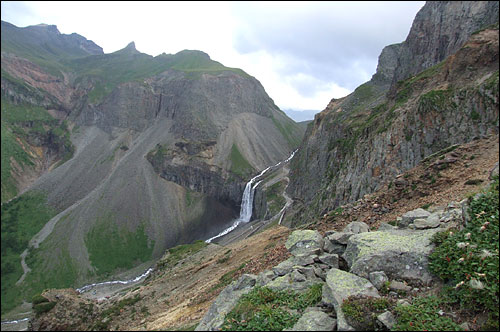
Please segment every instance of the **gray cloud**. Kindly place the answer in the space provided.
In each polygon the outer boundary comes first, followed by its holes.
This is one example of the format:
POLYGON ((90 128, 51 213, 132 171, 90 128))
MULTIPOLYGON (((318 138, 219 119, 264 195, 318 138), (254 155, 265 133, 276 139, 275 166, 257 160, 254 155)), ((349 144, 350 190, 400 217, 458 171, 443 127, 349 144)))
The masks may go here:
MULTIPOLYGON (((233 11, 243 23, 235 33, 234 46, 238 52, 245 54, 264 50, 273 56, 277 56, 285 62, 278 72, 285 77, 300 73, 316 78, 318 84, 334 83, 351 90, 369 78, 375 71, 378 57, 383 47, 396 42, 402 42, 406 37, 416 12, 421 8, 424 2, 350 2, 346 3, 332 2, 308 3, 307 5, 291 3, 281 5, 262 3, 239 3, 233 7, 233 11)), ((305 95, 310 95, 312 87, 297 80, 294 86, 305 95)))

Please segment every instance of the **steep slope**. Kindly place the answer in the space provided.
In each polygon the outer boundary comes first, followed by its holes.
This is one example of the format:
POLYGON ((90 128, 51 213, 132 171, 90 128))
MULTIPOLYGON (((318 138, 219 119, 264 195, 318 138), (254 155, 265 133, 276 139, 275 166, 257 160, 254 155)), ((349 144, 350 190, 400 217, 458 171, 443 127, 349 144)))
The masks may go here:
POLYGON ((370 81, 357 88, 350 96, 337 100, 332 100, 326 109, 315 117, 313 125, 309 127, 296 158, 292 162, 289 192, 299 203, 295 204, 296 216, 292 223, 303 222, 327 212, 342 204, 353 201, 379 188, 385 182, 417 164, 427 156, 450 145, 469 141, 475 138, 498 132, 498 26, 470 35, 472 30, 483 25, 490 25, 492 18, 488 9, 496 5, 488 2, 438 3, 430 2, 421 9, 424 14, 416 16, 410 35, 404 43, 386 47, 380 56, 377 72, 370 81), (404 68, 412 68, 416 66, 425 70, 394 85, 394 80, 404 68), (421 45, 434 45, 432 41, 437 39, 442 41, 437 51, 432 47, 428 49, 429 53, 425 56, 421 45), (454 43, 469 38, 466 44, 453 54, 457 47, 448 45, 450 33, 454 43), (419 61, 406 59, 407 53, 420 54, 419 61), (414 42, 415 36, 419 36, 419 43, 414 42))
MULTIPOLYGON (((43 173, 29 188, 27 193, 2 207, 2 215, 19 216, 14 212, 33 194, 45 204, 54 218, 31 225, 16 249, 9 251, 9 257, 15 257, 30 237, 38 233, 30 242, 30 249, 24 253, 31 272, 23 274, 17 261, 11 261, 13 268, 4 270, 7 283, 2 282, 2 311, 24 298, 29 300, 32 293, 48 287, 76 287, 93 280, 103 279, 137 266, 141 269, 163 254, 166 248, 216 234, 237 216, 245 182, 258 171, 287 157, 299 143, 304 131, 276 107, 257 80, 239 69, 227 68, 200 51, 183 51, 176 54, 154 57, 138 52, 133 43, 113 54, 94 54, 79 58, 69 51, 74 45, 65 45, 64 52, 57 53, 57 28, 46 30, 53 35, 43 47, 50 47, 61 61, 60 71, 62 79, 48 73, 52 67, 25 54, 37 54, 40 46, 19 38, 17 47, 3 47, 3 40, 13 37, 2 31, 2 95, 11 109, 26 109, 36 106, 36 117, 49 112, 49 118, 40 125, 46 130, 52 114, 67 126, 60 130, 73 143, 72 158, 58 158, 65 162, 48 172, 49 167, 40 170, 27 183, 43 173), (205 171, 197 177, 190 176, 200 170, 205 171), (13 285, 21 277, 19 286, 13 285)), ((6 131, 14 145, 19 141, 18 131, 11 125, 6 131)), ((2 148, 4 144, 3 101, 2 103, 2 148)), ((24 146, 20 147, 27 153, 37 145, 24 146)), ((1 159, 15 164, 16 156, 1 159)), ((31 126, 25 125, 27 137, 32 133, 31 126)), ((14 169, 5 176, 15 179, 14 169)), ((13 181, 18 190, 26 188, 13 181)), ((33 121, 31 112, 25 121, 33 121)), ((5 233, 22 231, 5 229, 5 233)), ((25 27, 24 34, 32 30, 25 27)))

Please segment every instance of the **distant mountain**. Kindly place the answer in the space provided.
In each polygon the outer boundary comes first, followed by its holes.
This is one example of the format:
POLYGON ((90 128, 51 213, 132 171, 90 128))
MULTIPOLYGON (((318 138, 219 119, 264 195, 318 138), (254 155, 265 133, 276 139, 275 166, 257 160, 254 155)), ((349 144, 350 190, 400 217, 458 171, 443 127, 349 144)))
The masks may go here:
POLYGON ((225 67, 201 51, 189 50, 153 57, 137 51, 133 42, 120 51, 105 55, 99 46, 77 34, 62 35, 55 26, 43 25, 21 28, 2 21, 1 89, 2 112, 2 313, 47 287, 76 287, 94 280, 100 280, 142 264, 147 265, 163 254, 167 248, 198 239, 205 239, 225 228, 238 213, 246 181, 261 170, 286 158, 300 143, 304 130, 277 107, 257 80, 240 69, 225 67), (27 261, 32 271, 23 276, 19 255, 30 242, 27 261))
POLYGON ((300 122, 304 121, 313 120, 315 115, 316 114, 320 112, 319 110, 301 110, 301 111, 289 109, 284 109, 286 110, 283 110, 286 114, 296 122, 300 122))

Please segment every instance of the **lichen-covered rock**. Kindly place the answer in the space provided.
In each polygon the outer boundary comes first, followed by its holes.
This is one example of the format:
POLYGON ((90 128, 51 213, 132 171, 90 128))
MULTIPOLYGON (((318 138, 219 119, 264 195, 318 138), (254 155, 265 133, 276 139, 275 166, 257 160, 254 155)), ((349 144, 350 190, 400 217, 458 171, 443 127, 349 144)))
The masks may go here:
POLYGON ((362 277, 368 278, 370 273, 376 271, 384 271, 390 279, 397 279, 409 281, 416 281, 427 284, 431 281, 432 277, 427 268, 429 255, 434 246, 431 242, 431 237, 439 230, 435 229, 417 231, 405 230, 393 230, 362 233, 352 236, 350 239, 343 257, 347 262, 351 272, 362 277))
POLYGON ((292 232, 286 242, 285 247, 295 256, 317 254, 321 253, 324 243, 323 238, 318 231, 314 230, 297 230, 292 232))
POLYGON ((200 323, 195 330, 198 331, 209 331, 218 330, 223 324, 225 316, 234 308, 241 296, 249 292, 256 283, 257 277, 249 274, 243 274, 239 279, 233 282, 223 290, 212 304, 208 311, 202 319, 200 323))
POLYGON ((321 311, 312 310, 304 313, 302 316, 292 328, 285 331, 333 331, 337 324, 337 320, 331 317, 327 314, 321 311))
POLYGON ((322 303, 333 305, 338 313, 338 309, 344 300, 353 295, 362 295, 366 296, 379 297, 378 291, 369 280, 348 272, 333 268, 327 273, 325 286, 323 288, 323 292, 322 303))
POLYGON ((337 314, 337 330, 342 331, 354 331, 355 329, 348 324, 341 309, 342 302, 350 296, 355 295, 362 295, 366 296, 379 297, 378 293, 374 286, 367 279, 359 277, 351 273, 336 269, 332 269, 327 273, 325 286, 323 286, 322 303, 328 306, 333 306, 337 314))

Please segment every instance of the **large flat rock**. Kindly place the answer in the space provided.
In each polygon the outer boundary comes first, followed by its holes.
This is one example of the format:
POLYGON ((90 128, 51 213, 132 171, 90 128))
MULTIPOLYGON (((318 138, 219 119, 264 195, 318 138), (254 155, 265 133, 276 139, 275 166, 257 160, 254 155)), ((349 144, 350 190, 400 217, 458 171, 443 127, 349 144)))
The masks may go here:
POLYGON ((383 271, 391 279, 400 279, 408 281, 417 281, 427 284, 431 281, 432 277, 427 268, 429 255, 434 246, 431 242, 431 237, 439 230, 435 229, 428 230, 392 230, 372 232, 356 234, 350 238, 345 252, 343 256, 347 262, 351 272, 361 277, 368 278, 370 273, 376 271, 383 271))

